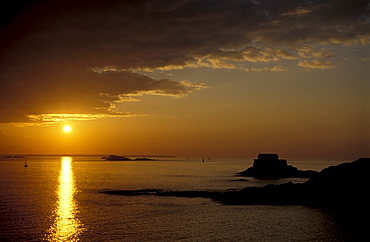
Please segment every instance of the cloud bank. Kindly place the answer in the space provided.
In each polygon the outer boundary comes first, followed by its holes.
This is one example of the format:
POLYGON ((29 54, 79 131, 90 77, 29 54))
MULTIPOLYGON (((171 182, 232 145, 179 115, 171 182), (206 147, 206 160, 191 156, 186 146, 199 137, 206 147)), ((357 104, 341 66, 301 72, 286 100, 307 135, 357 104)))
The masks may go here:
MULTIPOLYGON (((78 72, 65 70, 61 74, 60 70, 36 70, 24 76, 22 72, 19 76, 8 77, 9 82, 3 82, 0 89, 5 90, 0 101, 0 112, 8 114, 0 117, 0 121, 4 123, 20 123, 24 126, 29 121, 31 126, 36 122, 41 122, 46 125, 57 122, 63 121, 90 120, 109 117, 121 117, 136 116, 141 114, 126 113, 116 110, 116 104, 128 101, 140 101, 137 97, 145 95, 156 95, 174 97, 182 97, 196 90, 206 88, 205 84, 197 84, 186 81, 179 82, 168 79, 155 80, 147 76, 127 71, 106 71, 99 73, 92 71, 82 71, 78 72)), ((68 70, 73 70, 73 68, 68 68, 68 70)))
POLYGON ((169 79, 156 80, 134 71, 139 70, 147 71, 205 67, 210 68, 239 69, 250 71, 283 71, 287 69, 280 61, 292 61, 296 66, 311 69, 325 69, 334 68, 336 54, 326 47, 331 44, 342 45, 367 45, 370 39, 369 2, 362 0, 287 1, 251 0, 220 1, 206 0, 162 0, 144 1, 133 1, 39 1, 18 14, 2 25, 1 34, 2 40, 0 62, 1 93, 0 110, 2 123, 32 123, 45 120, 48 114, 75 114, 77 118, 85 115, 93 117, 112 117, 134 115, 118 111, 115 107, 116 103, 135 100, 141 95, 157 95, 175 97, 181 97, 206 87, 205 84, 188 81, 181 82, 169 79), (252 63, 271 63, 270 67, 254 68, 252 63))

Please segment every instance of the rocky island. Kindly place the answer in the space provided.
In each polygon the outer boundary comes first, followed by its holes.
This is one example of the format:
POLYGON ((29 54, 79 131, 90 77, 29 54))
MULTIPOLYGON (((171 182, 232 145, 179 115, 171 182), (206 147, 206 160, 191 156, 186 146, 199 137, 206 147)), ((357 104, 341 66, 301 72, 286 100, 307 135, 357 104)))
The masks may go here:
POLYGON ((133 160, 129 158, 124 156, 110 155, 107 157, 103 157, 105 160, 110 161, 130 161, 133 160))
MULTIPOLYGON (((134 160, 125 156, 110 155, 107 157, 102 157, 102 159, 104 159, 108 161, 130 161, 134 160)), ((143 158, 139 158, 133 159, 136 161, 158 161, 157 159, 153 159, 144 157, 143 158)))
POLYGON ((287 160, 283 159, 279 159, 278 154, 259 154, 257 159, 254 160, 253 166, 237 174, 241 176, 258 178, 263 179, 270 179, 289 178, 293 177, 300 178, 310 178, 317 174, 318 172, 310 170, 306 171, 298 170, 298 168, 292 166, 287 164, 287 160))

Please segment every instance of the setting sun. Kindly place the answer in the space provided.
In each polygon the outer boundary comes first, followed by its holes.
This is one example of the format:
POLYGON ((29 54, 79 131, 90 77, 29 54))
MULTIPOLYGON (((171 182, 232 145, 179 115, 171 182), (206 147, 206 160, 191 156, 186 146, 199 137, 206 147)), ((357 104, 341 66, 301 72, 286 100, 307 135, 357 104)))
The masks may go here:
POLYGON ((71 126, 67 125, 66 124, 63 128, 64 132, 70 132, 72 130, 71 126))

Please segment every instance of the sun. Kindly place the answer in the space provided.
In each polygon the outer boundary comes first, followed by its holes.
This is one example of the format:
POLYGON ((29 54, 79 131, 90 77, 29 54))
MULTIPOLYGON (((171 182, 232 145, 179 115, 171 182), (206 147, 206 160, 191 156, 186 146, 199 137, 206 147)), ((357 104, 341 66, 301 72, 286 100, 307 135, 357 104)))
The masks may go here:
POLYGON ((69 132, 72 130, 71 126, 67 125, 66 124, 63 128, 63 131, 68 133, 69 132))

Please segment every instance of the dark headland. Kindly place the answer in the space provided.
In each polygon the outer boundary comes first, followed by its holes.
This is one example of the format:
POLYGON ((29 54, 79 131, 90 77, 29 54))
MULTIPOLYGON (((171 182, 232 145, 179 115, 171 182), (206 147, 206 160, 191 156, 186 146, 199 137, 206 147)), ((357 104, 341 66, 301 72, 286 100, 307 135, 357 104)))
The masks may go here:
POLYGON ((239 190, 213 191, 167 191, 154 189, 132 190, 113 190, 101 191, 102 193, 129 196, 146 195, 165 196, 188 197, 197 197, 210 198, 223 204, 244 205, 260 204, 283 205, 304 205, 318 207, 325 207, 336 210, 359 212, 359 211, 368 210, 369 202, 368 194, 370 182, 369 178, 370 166, 370 158, 361 158, 355 161, 325 168, 303 184, 293 184, 291 182, 279 185, 267 185, 263 187, 249 187, 239 190))

